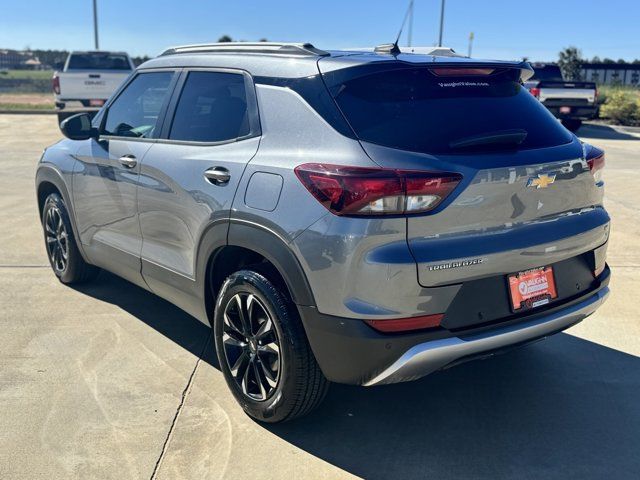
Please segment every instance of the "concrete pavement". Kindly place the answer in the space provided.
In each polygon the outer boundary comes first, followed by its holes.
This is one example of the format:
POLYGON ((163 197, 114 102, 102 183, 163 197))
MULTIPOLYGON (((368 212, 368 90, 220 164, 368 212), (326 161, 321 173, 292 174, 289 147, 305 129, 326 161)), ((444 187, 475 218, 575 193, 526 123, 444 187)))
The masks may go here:
POLYGON ((43 147, 61 137, 52 116, 0 116, 0 257, 0 479, 58 478, 196 478, 458 478, 637 478, 640 466, 640 327, 636 305, 640 284, 640 139, 600 126, 585 126, 578 134, 607 151, 607 205, 614 221, 609 251, 613 274, 610 300, 599 312, 571 330, 526 348, 485 361, 466 364, 416 382, 368 389, 333 385, 326 402, 316 413, 293 423, 266 427, 249 420, 235 403, 216 364, 207 328, 172 305, 114 276, 103 273, 96 282, 74 289, 59 284, 48 268, 38 219, 33 183, 36 162, 43 147))

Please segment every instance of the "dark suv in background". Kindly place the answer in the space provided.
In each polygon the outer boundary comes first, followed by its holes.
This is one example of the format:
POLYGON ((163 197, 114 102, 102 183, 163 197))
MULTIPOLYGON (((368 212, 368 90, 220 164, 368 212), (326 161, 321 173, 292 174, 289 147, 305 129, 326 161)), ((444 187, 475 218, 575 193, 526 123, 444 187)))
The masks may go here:
POLYGON ((473 60, 451 56, 400 54, 392 49, 373 52, 322 51, 308 44, 230 44, 176 47, 140 66, 91 121, 85 113, 68 119, 60 126, 67 138, 44 151, 36 176, 38 200, 50 264, 62 283, 88 281, 104 268, 172 302, 212 328, 220 367, 233 394, 248 414, 261 421, 278 422, 305 414, 321 402, 330 381, 369 386, 411 380, 455 364, 548 336, 578 323, 601 306, 608 293, 609 270, 605 262, 610 219, 602 205, 604 153, 569 133, 521 84, 534 73, 528 63, 473 60))

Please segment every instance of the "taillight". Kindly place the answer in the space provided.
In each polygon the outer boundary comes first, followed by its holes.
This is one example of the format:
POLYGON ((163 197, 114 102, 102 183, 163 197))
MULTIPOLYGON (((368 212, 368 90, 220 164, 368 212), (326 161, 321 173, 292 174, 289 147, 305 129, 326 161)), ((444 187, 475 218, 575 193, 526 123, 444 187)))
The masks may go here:
POLYGON ((424 316, 395 319, 369 319, 363 320, 369 325, 380 332, 389 333, 393 333, 424 329, 438 327, 440 324, 444 314, 436 314, 424 316))
POLYGON ((535 98, 539 99, 540 95, 540 88, 534 87, 532 88, 530 88, 529 91, 535 98))
POLYGON ((301 165, 295 168, 296 175, 313 196, 324 206, 336 215, 361 216, 423 213, 434 209, 452 192, 462 179, 461 174, 445 172, 429 172, 357 167, 311 163, 301 165))
POLYGON ((59 77, 56 72, 53 77, 52 80, 52 86, 54 93, 59 95, 60 93, 60 81, 59 77))
POLYGON ((586 159, 587 163, 596 183, 602 182, 602 171, 605 165, 605 156, 604 151, 592 146, 588 146, 591 147, 586 150, 586 159))

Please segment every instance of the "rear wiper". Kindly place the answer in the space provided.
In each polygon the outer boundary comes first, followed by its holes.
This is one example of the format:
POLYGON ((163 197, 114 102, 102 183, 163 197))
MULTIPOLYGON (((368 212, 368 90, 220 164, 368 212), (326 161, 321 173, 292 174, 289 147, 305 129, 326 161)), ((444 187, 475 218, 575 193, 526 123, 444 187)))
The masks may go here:
POLYGON ((474 146, 495 145, 520 145, 525 139, 527 135, 527 131, 520 129, 514 129, 510 130, 505 130, 497 131, 471 136, 449 142, 449 147, 452 149, 460 149, 474 146))

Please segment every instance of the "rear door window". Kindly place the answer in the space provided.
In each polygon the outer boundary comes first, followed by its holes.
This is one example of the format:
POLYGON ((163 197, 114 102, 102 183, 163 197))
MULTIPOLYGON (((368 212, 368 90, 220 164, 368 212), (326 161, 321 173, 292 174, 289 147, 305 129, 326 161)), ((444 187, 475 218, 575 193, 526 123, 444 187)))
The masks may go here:
POLYGON ((108 108, 102 135, 136 138, 154 138, 158 132, 158 123, 161 110, 168 98, 171 81, 174 75, 172 71, 152 72, 139 74, 128 84, 122 92, 108 108))
POLYGON ((409 67, 389 67, 372 71, 368 68, 355 67, 326 75, 331 93, 356 134, 361 140, 393 148, 431 154, 454 154, 475 151, 488 151, 508 148, 527 149, 549 147, 569 143, 572 137, 547 110, 519 83, 519 69, 472 69, 409 67), (481 140, 491 138, 518 139, 518 145, 481 140))
POLYGON ((112 70, 131 71, 131 66, 128 57, 123 54, 118 54, 95 52, 97 53, 77 53, 71 54, 67 67, 67 70, 112 70))
POLYGON ((188 75, 178 101, 168 139, 184 141, 205 142, 218 142, 231 141, 250 135, 250 125, 244 74, 237 73, 192 71, 188 75))

